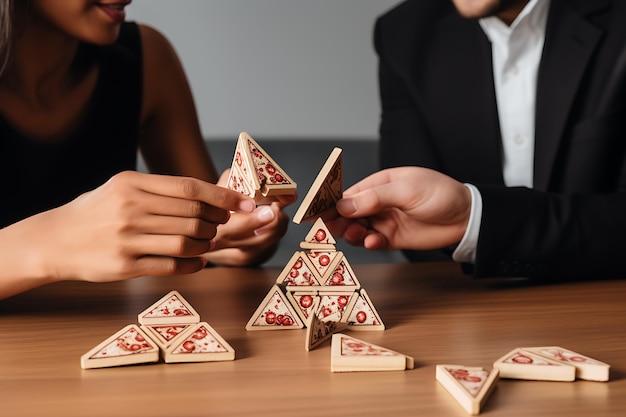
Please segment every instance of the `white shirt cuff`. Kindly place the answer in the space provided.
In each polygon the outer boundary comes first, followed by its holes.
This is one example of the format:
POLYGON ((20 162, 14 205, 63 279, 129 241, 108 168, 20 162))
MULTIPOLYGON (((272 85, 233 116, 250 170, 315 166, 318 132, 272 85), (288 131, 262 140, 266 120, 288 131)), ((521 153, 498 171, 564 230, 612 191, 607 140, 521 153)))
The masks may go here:
POLYGON ((475 263, 476 255, 476 251, 482 215, 482 198, 478 189, 471 184, 465 184, 465 186, 470 190, 472 199, 471 204, 470 216, 467 228, 462 239, 452 255, 452 259, 456 262, 471 263, 475 263))

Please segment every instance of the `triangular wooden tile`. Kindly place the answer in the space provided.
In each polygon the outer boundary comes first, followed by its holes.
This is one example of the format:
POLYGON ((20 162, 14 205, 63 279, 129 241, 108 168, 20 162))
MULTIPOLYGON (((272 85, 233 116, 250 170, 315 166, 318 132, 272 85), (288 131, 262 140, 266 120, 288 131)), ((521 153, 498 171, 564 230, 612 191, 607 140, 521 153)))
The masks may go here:
POLYGON ((356 292, 358 295, 355 302, 350 307, 345 316, 351 330, 384 330, 385 326, 364 288, 360 290, 356 292))
MULTIPOLYGON (((250 183, 250 179, 246 177, 246 176, 234 161, 229 174, 227 186, 230 189, 251 197, 254 198, 256 191, 250 183)), ((240 155, 239 153, 235 155, 240 155)))
POLYGON ((295 291, 288 289, 286 296, 292 306, 296 311, 303 322, 306 323, 309 319, 311 315, 316 315, 320 301, 320 297, 317 292, 305 291, 295 291))
POLYGON ((331 250, 335 250, 336 241, 321 218, 318 218, 309 232, 306 236, 304 241, 300 243, 300 247, 304 249, 331 250))
POLYGON ((575 381, 576 368, 573 366, 518 348, 508 353, 495 361, 493 366, 500 371, 500 377, 504 378, 530 380, 558 381, 575 381))
POLYGON ((249 147, 245 138, 240 134, 236 145, 233 160, 231 166, 231 170, 228 187, 234 190, 254 198, 257 192, 261 187, 260 181, 253 163, 249 147))
POLYGON ((250 331, 255 330, 271 330, 294 329, 300 329, 305 326, 294 308, 278 286, 274 284, 263 300, 246 325, 246 329, 250 331))
POLYGON ((479 367, 468 367, 457 365, 436 365, 436 379, 470 415, 476 415, 480 413, 481 408, 496 385, 499 371, 496 368, 490 371, 479 367))
MULTIPOLYGON (((360 288, 361 285, 345 256, 339 261, 339 262, 331 274, 328 274, 326 280, 321 282, 323 287, 332 287, 333 290, 338 290, 353 291, 360 288)), ((327 289, 322 287, 321 291, 325 291, 327 289)))
POLYGON ((288 287, 307 286, 319 286, 320 284, 318 278, 320 278, 319 272, 308 262, 306 261, 307 255, 303 252, 295 252, 279 275, 276 281, 277 284, 283 284, 288 287))
POLYGON ((341 197, 343 192, 342 159, 342 148, 334 148, 301 203, 294 215, 293 220, 297 225, 304 221, 313 221, 327 213, 335 211, 335 204, 341 197))
POLYGON ((164 358, 166 363, 197 362, 222 361, 235 360, 235 351, 207 322, 200 322, 190 327, 166 350, 164 358))
POLYGON ((297 185, 287 174, 270 156, 252 137, 245 132, 241 132, 239 139, 248 146, 252 164, 254 166, 260 185, 260 190, 263 196, 279 195, 286 194, 290 195, 296 192, 297 185))
POLYGON ((110 367, 135 364, 158 362, 159 358, 159 348, 156 343, 135 324, 131 324, 123 328, 119 331, 99 344, 81 357, 81 368, 88 369, 110 367))
POLYGON ((340 313, 336 313, 328 317, 324 320, 322 320, 314 314, 310 315, 306 324, 307 328, 305 343, 305 350, 308 351, 312 350, 331 338, 333 333, 342 331, 347 327, 347 323, 340 321, 340 313))
POLYGON ((162 325, 159 324, 155 325, 142 325, 141 328, 151 339, 157 343, 163 352, 169 345, 187 329, 192 325, 190 324, 164 324, 162 325))
POLYGON ((306 250, 302 251, 306 256, 307 260, 319 276, 319 282, 325 282, 332 274, 332 273, 343 257, 343 253, 341 251, 329 250, 322 251, 316 250, 306 250))
POLYGON ((610 365, 573 351, 557 346, 550 346, 546 347, 540 347, 522 348, 523 350, 538 354, 545 357, 576 367, 576 377, 580 379, 594 381, 609 381, 609 375, 610 365))
POLYGON ((336 291, 332 292, 320 292, 319 297, 320 301, 315 314, 322 320, 326 320, 326 318, 338 313, 340 316, 340 321, 347 321, 347 314, 351 309, 358 297, 358 292, 351 292, 336 291))
POLYGON ((396 352, 386 348, 357 339, 342 333, 336 333, 332 335, 331 348, 331 372, 381 371, 413 369, 414 365, 414 361, 412 357, 396 352))
POLYGON ((138 322, 144 325, 157 324, 189 324, 196 323, 200 321, 199 315, 191 305, 182 296, 179 292, 174 290, 167 294, 159 300, 138 315, 138 322))

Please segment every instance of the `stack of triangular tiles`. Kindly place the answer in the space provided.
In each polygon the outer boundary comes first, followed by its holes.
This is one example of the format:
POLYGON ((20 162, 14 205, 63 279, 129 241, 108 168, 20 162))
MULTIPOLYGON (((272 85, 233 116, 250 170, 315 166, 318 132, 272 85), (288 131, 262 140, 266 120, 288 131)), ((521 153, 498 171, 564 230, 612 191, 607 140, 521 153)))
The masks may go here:
POLYGON ((235 351, 208 323, 200 321, 200 316, 178 291, 171 291, 138 315, 138 320, 141 325, 131 324, 125 327, 92 349, 81 357, 81 367, 85 369, 109 367, 143 363, 158 362, 160 357, 166 363, 223 361, 235 359, 235 351))
MULTIPOLYGON (((336 202, 341 196, 343 187, 342 174, 342 149, 334 148, 309 189, 294 217, 294 222, 299 224, 302 220, 315 222, 300 246, 302 250, 295 252, 278 277, 275 285, 271 288, 246 325, 246 330, 265 330, 298 329, 321 323, 343 323, 354 330, 383 330, 385 327, 367 293, 362 287, 348 261, 341 252, 336 249, 336 242, 322 219, 323 215, 333 210, 336 202), (319 318, 319 322, 314 321, 313 317, 319 318)), ((240 135, 238 149, 242 140, 240 135)))
POLYGON ((271 288, 246 325, 247 330, 303 329, 313 314, 325 322, 330 316, 336 322, 345 323, 350 330, 384 330, 385 326, 366 291, 361 285, 347 259, 341 251, 337 251, 335 246, 336 242, 322 220, 318 218, 304 240, 300 245, 302 250, 295 252, 284 268, 271 288))
POLYGON ((253 138, 245 132, 241 132, 237 142, 232 163, 227 186, 228 188, 254 198, 257 204, 264 204, 272 201, 274 195, 290 195, 296 192, 297 185, 287 174, 253 138))

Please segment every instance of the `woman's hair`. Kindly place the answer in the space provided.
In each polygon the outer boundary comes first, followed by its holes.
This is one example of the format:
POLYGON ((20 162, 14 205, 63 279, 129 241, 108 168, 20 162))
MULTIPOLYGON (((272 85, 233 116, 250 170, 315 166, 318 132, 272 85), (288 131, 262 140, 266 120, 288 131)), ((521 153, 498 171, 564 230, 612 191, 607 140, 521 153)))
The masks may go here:
POLYGON ((1 77, 11 58, 11 54, 13 45, 13 18, 14 0, 0 0, 0 77, 1 77))

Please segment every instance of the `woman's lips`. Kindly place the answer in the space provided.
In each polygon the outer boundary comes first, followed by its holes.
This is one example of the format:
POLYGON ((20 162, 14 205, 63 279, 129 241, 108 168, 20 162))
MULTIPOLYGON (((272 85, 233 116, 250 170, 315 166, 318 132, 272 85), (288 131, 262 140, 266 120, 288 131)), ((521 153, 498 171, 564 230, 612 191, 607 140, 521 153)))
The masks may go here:
POLYGON ((122 23, 125 19, 125 12, 124 8, 130 3, 128 2, 121 3, 98 3, 97 6, 103 11, 112 19, 114 23, 122 23))

